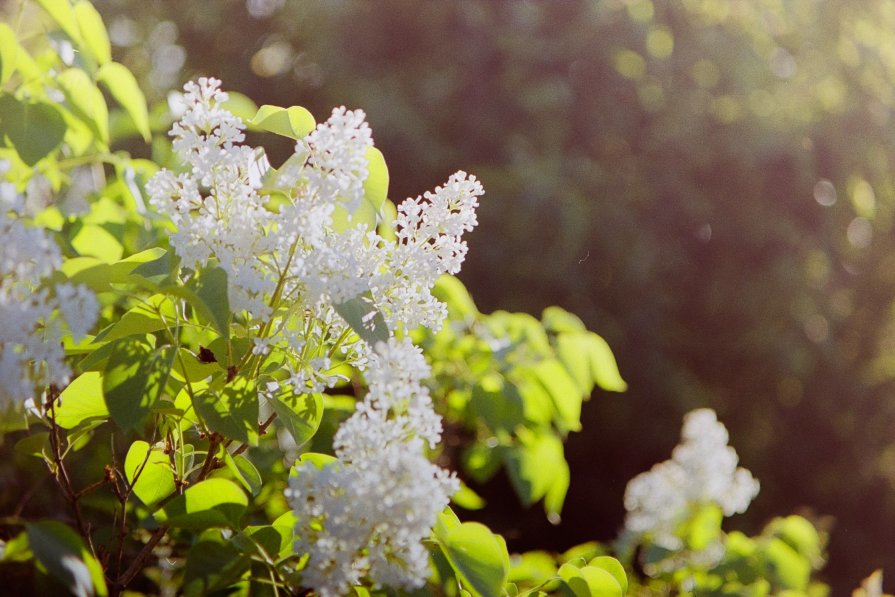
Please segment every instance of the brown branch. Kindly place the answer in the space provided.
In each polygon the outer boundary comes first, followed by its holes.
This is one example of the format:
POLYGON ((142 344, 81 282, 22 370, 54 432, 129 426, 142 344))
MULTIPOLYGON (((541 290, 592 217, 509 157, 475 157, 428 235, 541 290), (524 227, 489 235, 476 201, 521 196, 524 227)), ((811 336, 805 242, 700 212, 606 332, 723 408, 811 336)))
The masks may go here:
POLYGON ((89 524, 84 519, 80 506, 78 493, 74 489, 67 471, 64 465, 61 448, 60 427, 56 424, 55 403, 59 396, 59 390, 52 384, 48 390, 47 406, 51 431, 49 437, 53 458, 53 466, 51 470, 53 476, 73 511, 77 527, 81 535, 85 538, 92 555, 96 557, 97 553, 92 538, 89 524))
MULTIPOLYGON (((267 430, 277 417, 277 413, 275 412, 269 416, 267 420, 260 424, 259 425, 259 436, 262 436, 266 434, 267 430)), ((249 444, 242 444, 230 455, 235 456, 241 454, 249 448, 249 444)))
POLYGON ((113 583, 113 594, 118 594, 133 580, 140 571, 146 559, 168 531, 169 526, 161 526, 155 530, 153 534, 132 562, 125 572, 120 575, 113 583))

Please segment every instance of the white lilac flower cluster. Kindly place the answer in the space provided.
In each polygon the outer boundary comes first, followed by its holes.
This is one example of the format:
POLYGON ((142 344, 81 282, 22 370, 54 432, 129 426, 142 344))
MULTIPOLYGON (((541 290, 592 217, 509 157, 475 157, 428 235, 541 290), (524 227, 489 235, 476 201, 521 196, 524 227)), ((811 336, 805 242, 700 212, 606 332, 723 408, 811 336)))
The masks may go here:
POLYGON ((426 446, 434 447, 441 438, 441 420, 433 410, 429 393, 421 381, 431 373, 420 350, 409 341, 391 338, 388 343, 379 343, 370 357, 367 375, 369 391, 352 416, 341 425, 333 441, 338 460, 320 467, 312 462, 301 462, 291 480, 287 495, 297 517, 296 550, 310 555, 302 576, 303 584, 312 588, 322 597, 335 597, 349 593, 351 586, 366 580, 374 584, 411 589, 422 586, 429 573, 428 554, 421 542, 428 536, 438 514, 448 505, 450 497, 458 488, 456 477, 427 460, 426 446))
POLYGON ((654 544, 669 550, 677 550, 683 547, 682 541, 676 534, 679 525, 691 513, 694 505, 717 504, 726 516, 744 512, 759 491, 759 483, 746 468, 737 467, 738 457, 733 447, 727 445, 729 437, 727 430, 711 409, 698 409, 686 414, 682 431, 682 442, 673 450, 672 459, 656 465, 648 472, 640 474, 628 483, 624 498, 624 504, 627 511, 625 526, 627 530, 636 534, 649 534, 654 544))
POLYGON ((284 299, 299 305, 320 320, 335 306, 368 292, 390 328, 438 327, 445 316, 445 307, 430 294, 438 275, 457 272, 468 250, 462 234, 477 225, 475 210, 483 190, 478 180, 461 171, 451 176, 446 185, 415 199, 407 199, 398 207, 397 241, 389 241, 362 224, 351 226, 352 215, 364 199, 372 137, 363 112, 335 108, 329 119, 297 143, 295 153, 272 178, 278 191, 289 197, 284 203, 268 210, 269 198, 258 192, 269 167, 261 151, 243 145, 242 122, 220 106, 228 96, 219 89, 219 80, 205 79, 185 85, 185 113, 172 129, 175 152, 190 169, 179 175, 163 169, 147 185, 153 207, 170 218, 177 229, 170 241, 186 267, 197 269, 213 259, 228 273, 230 306, 261 320, 271 317, 272 292, 280 281, 284 299))
POLYGON ((338 108, 295 146, 295 154, 273 171, 261 152, 243 145, 243 124, 222 107, 227 98, 214 78, 186 84, 183 117, 171 130, 176 154, 188 169, 180 175, 163 169, 147 185, 153 207, 171 219, 176 229, 169 240, 187 268, 197 270, 214 262, 226 271, 231 310, 247 314, 248 330, 255 333, 252 355, 285 354, 286 379, 275 390, 316 393, 336 383, 332 360, 337 343, 341 360, 363 371, 370 390, 334 437, 335 460, 323 466, 312 460, 300 462, 287 494, 298 519, 296 551, 309 557, 302 572, 303 583, 323 597, 341 596, 362 580, 381 585, 410 588, 420 587, 429 573, 428 556, 422 542, 459 484, 453 476, 428 460, 427 450, 436 446, 441 436, 441 421, 422 382, 431 373, 419 349, 408 340, 396 340, 394 332, 424 325, 437 330, 447 310, 430 292, 439 275, 458 272, 468 248, 461 236, 477 225, 475 210, 484 189, 474 176, 458 171, 441 187, 398 205, 394 241, 384 237, 362 216, 374 142, 363 111, 338 108), (359 339, 346 342, 348 327, 336 309, 359 298, 384 318, 391 339, 372 348, 359 339))
POLYGON ((51 287, 45 283, 47 278, 62 265, 60 250, 43 228, 25 226, 21 217, 23 206, 22 198, 16 195, 14 185, 0 182, 0 235, 4 248, 0 258, 0 406, 15 405, 34 399, 48 384, 65 385, 72 373, 65 363, 61 339, 65 333, 63 322, 76 342, 89 331, 97 319, 98 303, 93 293, 83 286, 61 283, 51 287))

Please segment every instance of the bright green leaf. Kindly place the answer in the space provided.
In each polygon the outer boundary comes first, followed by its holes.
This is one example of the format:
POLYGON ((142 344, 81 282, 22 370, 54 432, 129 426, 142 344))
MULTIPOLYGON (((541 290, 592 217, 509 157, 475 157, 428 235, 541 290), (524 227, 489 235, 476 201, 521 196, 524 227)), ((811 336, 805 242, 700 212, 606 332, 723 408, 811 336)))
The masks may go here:
POLYGON ((451 501, 458 506, 467 510, 479 510, 485 507, 486 504, 485 500, 474 491, 461 481, 460 489, 451 497, 451 501))
POLYGON ((543 434, 530 434, 520 437, 520 444, 505 452, 505 460, 510 479, 517 493, 524 505, 528 506, 544 497, 557 479, 557 474, 565 463, 562 441, 553 434, 541 433, 543 434))
POLYGON ((108 63, 111 59, 111 47, 108 35, 101 16, 92 3, 86 0, 80 0, 74 6, 74 14, 83 42, 83 47, 91 54, 98 64, 102 65, 108 63))
POLYGON ((610 573, 615 579, 620 586, 623 594, 627 592, 628 586, 628 582, 624 567, 617 559, 609 556, 597 556, 590 561, 588 565, 593 567, 600 568, 610 573))
POLYGON ((0 87, 9 80, 16 68, 17 55, 20 50, 18 44, 15 34, 7 23, 0 22, 0 87))
POLYGON ((544 507, 548 520, 552 524, 559 524, 561 521, 561 513, 570 484, 570 470, 567 462, 563 461, 556 465, 557 470, 553 479, 544 497, 544 507))
POLYGON ((627 385, 620 375, 616 361, 609 346, 603 338, 593 333, 589 333, 588 353, 590 358, 594 380, 598 386, 607 391, 622 392, 627 389, 627 385))
POLYGON ((82 42, 76 16, 73 8, 69 0, 36 0, 77 46, 81 46, 82 42))
POLYGON ((551 306, 544 309, 541 319, 543 325, 546 330, 553 333, 568 333, 583 332, 587 331, 585 325, 579 317, 557 306, 551 306))
POLYGON ((242 377, 237 377, 221 390, 201 392, 193 396, 193 405, 209 430, 218 432, 228 438, 250 445, 257 445, 258 437, 258 422, 259 412, 258 393, 254 382, 242 377))
POLYGON ((469 292, 460 280, 453 276, 445 274, 440 277, 433 288, 432 293, 436 298, 446 303, 450 319, 464 321, 474 319, 479 313, 477 308, 469 292))
POLYGON ((181 495, 175 498, 153 515, 159 524, 181 528, 199 530, 215 527, 235 527, 248 506, 248 499, 242 490, 232 481, 221 478, 210 478, 190 487, 181 495))
POLYGON ((708 504, 701 507, 689 524, 688 545, 695 551, 700 551, 705 549, 719 538, 721 534, 721 526, 723 518, 723 512, 719 506, 715 504, 708 504))
POLYGON ((143 336, 148 333, 159 331, 174 326, 177 318, 174 305, 166 295, 157 294, 152 296, 123 314, 119 320, 98 334, 95 341, 100 342, 117 340, 134 335, 143 336))
POLYGON ((92 555, 81 537, 69 527, 59 522, 49 520, 28 524, 26 528, 30 547, 36 558, 56 580, 60 582, 76 595, 95 595, 104 596, 108 594, 102 566, 92 555))
POLYGON ((445 555, 465 588, 478 597, 491 597, 502 594, 509 572, 509 559, 504 542, 481 523, 470 522, 449 528, 438 538, 445 555))
POLYGON ((581 429, 580 415, 583 396, 574 380, 560 362, 555 359, 545 359, 533 366, 531 370, 538 381, 548 393, 552 399, 558 414, 557 426, 562 432, 577 431, 581 429))
POLYGON ((313 437, 320 425, 323 415, 323 404, 321 396, 316 393, 309 393, 297 395, 291 392, 279 394, 275 399, 268 402, 274 410, 278 417, 293 438, 297 446, 301 447, 313 437))
POLYGON ((77 68, 69 68, 57 76, 56 80, 64 94, 68 105, 74 114, 88 126, 100 142, 107 145, 109 140, 108 117, 108 109, 104 98, 101 92, 95 85, 86 72, 77 68))
POLYGON ((248 123, 251 128, 258 130, 267 131, 297 140, 304 137, 316 128, 316 123, 312 114, 305 108, 298 106, 286 108, 270 105, 262 105, 254 116, 248 123))
POLYGON ((374 213, 378 214, 387 198, 389 182, 389 174, 384 157, 380 150, 375 147, 371 146, 366 149, 366 157, 368 164, 368 175, 363 184, 365 201, 370 205, 374 213))
POLYGON ((105 86, 111 95, 126 112, 145 141, 150 142, 151 136, 148 113, 145 97, 136 79, 129 69, 116 62, 106 62, 97 73, 97 81, 105 86))
POLYGON ((763 551, 763 559, 768 570, 768 579, 782 588, 804 591, 807 587, 810 579, 811 565, 808 559, 797 552, 790 545, 778 538, 772 538, 763 551))
POLYGON ((135 441, 129 449, 125 459, 124 469, 127 480, 132 486, 133 492, 146 506, 151 508, 172 494, 176 489, 174 473, 167 455, 158 449, 153 449, 146 441, 135 441))
POLYGON ((586 566, 579 568, 567 563, 560 567, 558 573, 575 597, 623 597, 622 588, 611 573, 601 568, 586 566))
POLYGON ((51 104, 37 101, 20 101, 10 95, 0 94, 0 132, 6 136, 24 163, 31 166, 52 153, 62 143, 67 128, 64 118, 57 108, 51 104))
POLYGON ((220 106, 245 122, 249 122, 255 116, 258 111, 258 106, 253 100, 244 94, 232 91, 227 91, 228 99, 223 103, 220 106))
POLYGON ((72 240, 71 245, 80 255, 94 257, 107 263, 114 263, 121 258, 124 250, 121 241, 104 227, 96 224, 84 224, 72 240))
POLYGON ((108 418, 109 411, 103 398, 102 386, 103 382, 100 372, 90 371, 77 377, 60 395, 60 403, 55 410, 57 424, 64 429, 72 429, 88 421, 108 418))

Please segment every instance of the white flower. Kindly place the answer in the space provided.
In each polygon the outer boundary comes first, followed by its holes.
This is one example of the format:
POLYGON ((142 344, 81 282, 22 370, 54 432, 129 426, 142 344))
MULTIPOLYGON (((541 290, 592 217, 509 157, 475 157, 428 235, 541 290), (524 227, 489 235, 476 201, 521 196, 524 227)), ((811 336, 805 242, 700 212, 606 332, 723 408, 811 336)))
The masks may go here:
POLYGON ((420 382, 430 372, 420 351, 408 341, 392 339, 387 343, 380 343, 370 356, 367 377, 370 390, 353 415, 339 429, 333 442, 338 460, 321 468, 310 462, 299 463, 286 494, 298 518, 295 551, 309 554, 308 564, 302 572, 302 582, 324 597, 335 597, 348 593, 351 586, 366 578, 373 584, 412 589, 422 586, 429 573, 427 551, 421 543, 429 534, 438 514, 448 503, 459 484, 454 476, 429 461, 425 454, 426 445, 435 445, 440 438, 441 420, 433 411, 428 391, 420 382))
POLYGON ((67 284, 56 284, 54 296, 43 283, 62 263, 61 252, 44 229, 24 226, 22 220, 13 215, 22 204, 20 199, 14 199, 5 191, 0 211, 0 239, 4 247, 0 260, 0 403, 17 405, 35 397, 49 384, 64 385, 72 373, 65 363, 61 340, 63 335, 62 322, 67 323, 75 342, 89 331, 96 321, 99 306, 95 297, 86 287, 67 284))
POLYGON ((737 467, 738 458, 734 449, 727 445, 729 434, 712 409, 698 409, 686 414, 682 431, 682 442, 673 450, 672 459, 656 465, 648 472, 639 475, 630 481, 626 489, 624 502, 627 512, 625 527, 635 534, 651 534, 654 543, 669 550, 678 550, 684 545, 676 533, 678 524, 688 516, 692 506, 702 504, 717 504, 726 516, 744 512, 759 490, 759 484, 747 469, 737 467))

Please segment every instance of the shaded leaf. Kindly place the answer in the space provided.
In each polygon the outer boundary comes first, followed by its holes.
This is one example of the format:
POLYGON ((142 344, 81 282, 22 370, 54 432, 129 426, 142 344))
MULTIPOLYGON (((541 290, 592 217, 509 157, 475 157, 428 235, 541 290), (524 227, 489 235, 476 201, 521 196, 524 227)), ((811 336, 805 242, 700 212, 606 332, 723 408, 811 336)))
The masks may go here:
POLYGON ((52 104, 36 101, 20 101, 10 95, 0 94, 0 130, 8 139, 24 163, 29 166, 33 166, 60 146, 68 128, 62 115, 52 104))
POLYGON ((341 316, 358 335, 362 339, 372 346, 379 342, 387 342, 390 335, 387 325, 382 315, 375 306, 371 292, 366 292, 361 295, 343 303, 334 306, 335 311, 341 316))
POLYGON ((102 388, 105 401, 112 419, 125 431, 138 428, 151 413, 163 390, 169 376, 175 352, 175 347, 166 347, 158 352, 141 340, 122 340, 117 343, 108 361, 103 378, 102 388))
POLYGON ((26 529, 30 547, 36 558, 54 578, 63 584, 74 594, 80 596, 96 595, 105 596, 108 592, 102 567, 89 551, 82 539, 76 532, 64 524, 54 521, 42 521, 26 525, 26 529))
POLYGON ((218 432, 228 438, 250 445, 257 445, 259 408, 258 395, 254 382, 242 377, 237 377, 221 390, 200 392, 193 397, 193 404, 197 412, 209 430, 218 432))
POLYGON ((470 522, 444 529, 436 535, 444 553, 455 572, 467 590, 473 595, 483 597, 491 597, 502 594, 509 572, 509 558, 504 541, 480 523, 470 522))
POLYGON ((299 448, 313 437, 320 425, 323 415, 323 404, 321 396, 315 393, 308 393, 296 395, 292 391, 279 395, 269 403, 276 413, 279 419, 293 438, 299 448))

